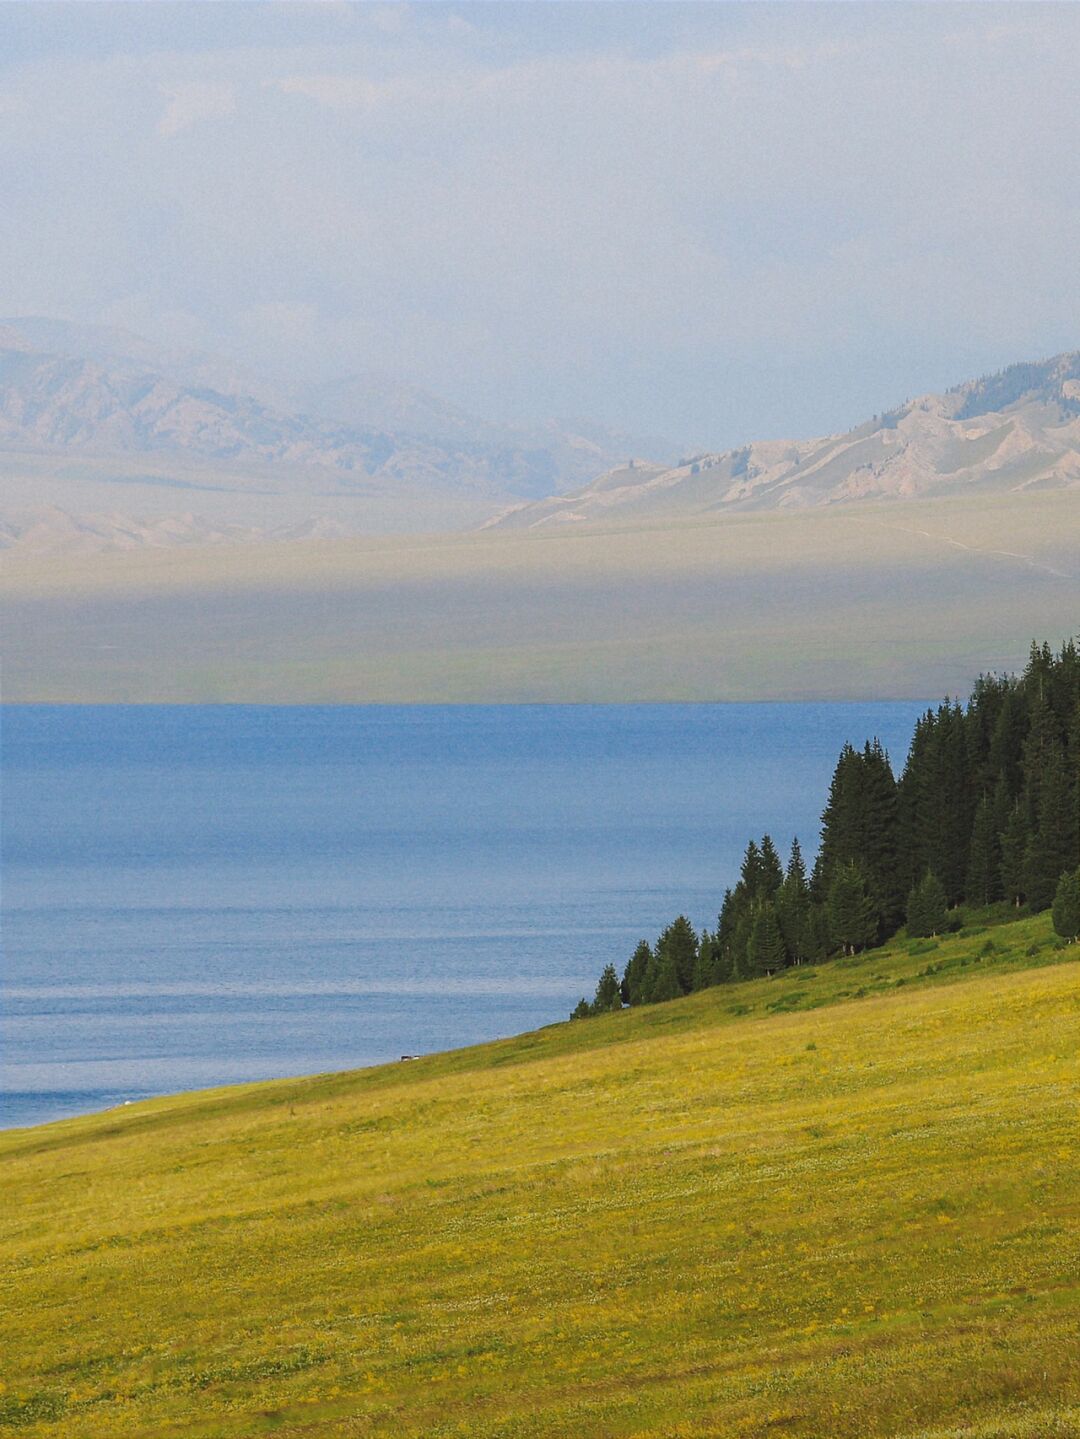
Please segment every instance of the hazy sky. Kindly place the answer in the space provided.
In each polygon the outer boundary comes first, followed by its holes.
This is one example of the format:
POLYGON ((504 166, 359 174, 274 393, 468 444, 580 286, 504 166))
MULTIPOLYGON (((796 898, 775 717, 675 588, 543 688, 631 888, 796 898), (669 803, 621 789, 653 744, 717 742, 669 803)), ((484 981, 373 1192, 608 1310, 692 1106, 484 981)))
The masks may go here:
POLYGON ((321 379, 357 368, 395 372, 493 417, 577 415, 711 445, 840 428, 912 395, 1018 360, 1080 346, 1080 5, 436 4, 94 4, 0 4, 0 311, 122 324, 149 337, 225 351, 269 371, 321 379))

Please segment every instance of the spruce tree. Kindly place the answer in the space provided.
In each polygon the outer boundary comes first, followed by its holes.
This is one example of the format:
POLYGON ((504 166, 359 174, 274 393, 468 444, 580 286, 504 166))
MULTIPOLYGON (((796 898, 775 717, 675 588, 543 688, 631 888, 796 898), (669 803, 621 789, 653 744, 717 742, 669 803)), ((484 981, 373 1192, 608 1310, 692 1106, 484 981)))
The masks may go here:
POLYGON ((851 861, 839 867, 834 874, 829 890, 827 904, 829 929, 833 945, 851 955, 872 943, 876 935, 876 916, 873 902, 867 892, 863 871, 857 863, 851 861))
POLYGON ((784 876, 782 865, 774 843, 769 835, 764 834, 760 848, 760 870, 759 895, 772 900, 780 889, 784 876))
POLYGON ((692 992, 696 993, 712 986, 713 982, 713 971, 710 957, 700 947, 695 963, 692 981, 692 992))
POLYGON ((757 906, 751 928, 747 957, 747 966, 751 976, 763 976, 772 974, 785 967, 785 950, 775 905, 766 899, 757 906))
POLYGON ((807 959, 811 962, 819 962, 827 959, 831 949, 831 942, 827 910, 825 904, 812 904, 809 915, 808 930, 809 937, 807 959))
POLYGON ((1027 823, 1022 805, 1018 802, 1014 807, 1000 838, 1001 858, 1001 880, 1004 897, 1018 907, 1023 904, 1026 891, 1025 864, 1029 838, 1027 823))
POLYGON ((636 1005, 642 1002, 642 991, 648 969, 653 957, 651 948, 647 941, 642 940, 638 944, 625 969, 621 988, 623 1001, 630 1005, 636 1005))
POLYGON ((1036 911, 1048 908, 1052 903, 1060 876, 1075 865, 1077 845, 1075 830, 1076 808, 1072 781, 1061 744, 1050 744, 1038 755, 1038 768, 1031 777, 1034 823, 1025 854, 1024 871, 1025 889, 1029 905, 1036 911))
POLYGON ((811 902, 805 866, 797 837, 793 839, 786 873, 778 895, 778 916, 788 958, 796 966, 809 958, 811 940, 809 925, 811 902))
POLYGON ((598 982, 593 1008, 593 1013, 603 1013, 622 1009, 622 998, 619 980, 614 966, 609 962, 604 968, 598 982))
POLYGON ((659 1003, 680 997, 683 991, 678 978, 673 957, 670 952, 657 952, 646 979, 644 1003, 659 1003))
POLYGON ((757 898, 763 889, 764 871, 761 853, 756 841, 751 840, 748 844, 741 868, 739 885, 746 900, 751 901, 757 898))
POLYGON ((947 701, 935 711, 929 711, 918 721, 900 787, 901 841, 902 863, 899 871, 910 888, 928 868, 933 870, 945 887, 950 903, 957 903, 963 897, 974 808, 974 794, 969 768, 967 722, 960 706, 947 701))
POLYGON ((721 969, 718 939, 706 930, 702 931, 698 944, 698 951, 693 974, 692 988, 694 992, 713 986, 721 981, 721 969))
POLYGON ((947 901, 944 887, 929 870, 914 888, 909 896, 907 910, 907 927, 909 936, 915 938, 937 936, 947 928, 947 901))
POLYGON ((1058 882, 1052 907, 1052 921, 1055 932, 1069 943, 1074 943, 1080 934, 1080 869, 1063 874, 1058 882))
POLYGON ((964 896, 969 903, 983 907, 988 906, 1001 897, 1001 856, 994 801, 985 793, 976 808, 969 852, 968 872, 965 882, 964 896))
POLYGON ((881 933, 892 932, 902 916, 902 892, 899 879, 900 826, 897 787, 886 752, 876 739, 857 752, 849 743, 843 748, 831 782, 828 801, 822 816, 821 844, 815 869, 813 889, 818 897, 825 897, 837 868, 854 861, 862 867, 881 933))
POLYGON ((681 993, 689 993, 693 986, 693 978, 698 949, 698 941, 694 930, 685 915, 680 915, 664 930, 657 943, 657 956, 670 956, 681 993))
POLYGON ((987 771, 995 780, 1003 783, 1010 800, 1015 800, 1019 795, 1022 783, 1022 767, 1023 745, 1028 725, 1027 707, 1021 687, 1015 680, 1005 681, 1005 687, 991 733, 987 758, 987 771))

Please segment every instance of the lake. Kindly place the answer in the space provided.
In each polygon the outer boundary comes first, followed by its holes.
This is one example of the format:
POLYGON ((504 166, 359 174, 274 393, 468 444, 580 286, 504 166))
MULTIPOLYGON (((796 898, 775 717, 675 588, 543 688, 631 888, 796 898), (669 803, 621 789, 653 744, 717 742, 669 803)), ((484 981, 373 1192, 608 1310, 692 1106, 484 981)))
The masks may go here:
POLYGON ((725 885, 733 884, 748 837, 770 831, 784 854, 794 832, 812 854, 829 779, 841 744, 878 735, 900 767, 920 703, 449 707, 5 707, 0 722, 3 822, 3 1004, 0 1019, 0 1127, 30 1124, 182 1089, 361 1066, 499 1037, 562 1019, 610 959, 620 970, 639 937, 651 938, 679 911, 713 927, 725 885))

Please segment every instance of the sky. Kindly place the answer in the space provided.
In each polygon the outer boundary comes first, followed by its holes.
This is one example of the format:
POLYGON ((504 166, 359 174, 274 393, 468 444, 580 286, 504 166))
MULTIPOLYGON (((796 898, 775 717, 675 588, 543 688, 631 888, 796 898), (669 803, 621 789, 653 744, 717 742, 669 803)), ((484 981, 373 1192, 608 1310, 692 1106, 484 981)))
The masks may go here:
POLYGON ((38 314, 125 327, 156 341, 222 352, 272 376, 310 384, 369 369, 394 375, 495 420, 584 417, 625 430, 721 448, 754 439, 835 432, 906 399, 1018 361, 1080 346, 1080 5, 548 3, 508 4, 45 3, 0 5, 0 315, 38 314))

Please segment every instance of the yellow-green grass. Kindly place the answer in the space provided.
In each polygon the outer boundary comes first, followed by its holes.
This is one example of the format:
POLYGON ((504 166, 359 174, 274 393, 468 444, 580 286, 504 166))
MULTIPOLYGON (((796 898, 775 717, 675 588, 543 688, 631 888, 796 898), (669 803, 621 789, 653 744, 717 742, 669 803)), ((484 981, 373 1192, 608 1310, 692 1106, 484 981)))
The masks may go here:
POLYGON ((1080 976, 1072 949, 1054 949, 1046 916, 920 944, 904 941, 862 957, 404 1065, 175 1097, 0 1137, 2 1294, 0 1432, 57 1436, 521 1436, 758 1436, 1037 1439, 1080 1434, 1080 1143, 1077 1103, 1080 976))

